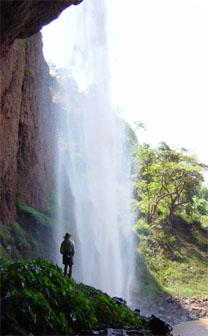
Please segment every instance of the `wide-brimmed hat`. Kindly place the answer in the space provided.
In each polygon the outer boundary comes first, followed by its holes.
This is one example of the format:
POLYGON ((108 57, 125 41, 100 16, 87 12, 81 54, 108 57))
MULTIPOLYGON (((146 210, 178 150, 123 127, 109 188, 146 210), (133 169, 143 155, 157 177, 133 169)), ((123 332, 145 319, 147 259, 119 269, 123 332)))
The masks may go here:
POLYGON ((64 237, 64 239, 68 237, 71 237, 71 234, 70 233, 66 233, 64 237))

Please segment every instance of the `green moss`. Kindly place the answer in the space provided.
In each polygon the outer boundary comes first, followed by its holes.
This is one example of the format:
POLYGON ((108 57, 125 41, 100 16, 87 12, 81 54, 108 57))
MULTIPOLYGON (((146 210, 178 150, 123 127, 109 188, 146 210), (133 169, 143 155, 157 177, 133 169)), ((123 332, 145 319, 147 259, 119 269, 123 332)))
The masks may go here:
POLYGON ((119 305, 114 302, 112 298, 98 290, 82 284, 77 285, 74 281, 64 276, 61 269, 54 265, 38 258, 37 260, 20 262, 8 265, 3 270, 1 279, 3 304, 2 325, 3 332, 13 334, 23 329, 27 333, 31 333, 35 335, 50 334, 57 334, 61 335, 74 334, 84 330, 98 329, 104 326, 121 328, 129 326, 139 326, 141 323, 133 312, 124 304, 119 305))
POLYGON ((0 243, 0 258, 1 262, 2 262, 4 263, 9 261, 10 259, 10 257, 7 252, 3 245, 0 243))
POLYGON ((11 256, 9 252, 7 251, 7 247, 12 246, 14 242, 13 238, 10 231, 10 227, 2 224, 1 222, 0 225, 0 255, 1 261, 6 262, 10 260, 11 260, 11 256))
POLYGON ((31 249, 31 243, 28 235, 24 229, 16 222, 15 222, 8 226, 1 224, 0 225, 1 250, 1 258, 6 261, 11 260, 15 261, 23 258, 27 255, 27 251, 31 249))
POLYGON ((99 326, 105 327, 105 326, 110 324, 112 327, 117 328, 126 326, 131 325, 139 325, 140 323, 133 312, 125 305, 115 305, 114 300, 100 290, 96 290, 92 287, 81 284, 78 287, 90 301, 92 304, 92 308, 95 316, 96 316, 99 326))
POLYGON ((47 226, 51 224, 51 219, 43 213, 37 210, 36 209, 29 206, 25 203, 21 202, 22 201, 17 200, 16 204, 18 209, 22 212, 30 216, 40 223, 40 224, 45 225, 47 226))
POLYGON ((16 222, 13 222, 11 226, 12 235, 13 235, 15 241, 15 245, 16 245, 22 250, 28 250, 32 247, 31 246, 29 242, 29 236, 27 232, 16 222))
POLYGON ((26 218, 26 223, 22 224, 15 222, 7 226, 0 223, 0 239, 1 243, 0 254, 1 260, 6 261, 10 260, 15 261, 27 258, 27 259, 31 259, 39 257, 44 257, 50 259, 51 253, 48 246, 45 242, 45 236, 49 235, 50 232, 52 232, 50 226, 44 226, 38 222, 34 227, 34 223, 30 223, 30 217, 26 218))
POLYGON ((1 223, 0 224, 0 240, 1 242, 4 246, 5 247, 10 244, 14 242, 13 241, 10 230, 10 226, 4 225, 1 223))

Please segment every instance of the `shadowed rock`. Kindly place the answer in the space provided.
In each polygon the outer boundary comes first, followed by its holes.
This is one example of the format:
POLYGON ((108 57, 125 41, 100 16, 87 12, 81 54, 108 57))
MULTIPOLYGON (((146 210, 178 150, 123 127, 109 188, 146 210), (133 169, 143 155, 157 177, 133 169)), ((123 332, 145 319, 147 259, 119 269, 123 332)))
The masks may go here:
POLYGON ((11 45, 16 38, 26 38, 38 32, 42 27, 58 17, 62 11, 71 5, 76 5, 82 2, 82 0, 46 0, 42 1, 36 0, 22 0, 14 1, 2 0, 1 3, 1 43, 4 44, 11 45))

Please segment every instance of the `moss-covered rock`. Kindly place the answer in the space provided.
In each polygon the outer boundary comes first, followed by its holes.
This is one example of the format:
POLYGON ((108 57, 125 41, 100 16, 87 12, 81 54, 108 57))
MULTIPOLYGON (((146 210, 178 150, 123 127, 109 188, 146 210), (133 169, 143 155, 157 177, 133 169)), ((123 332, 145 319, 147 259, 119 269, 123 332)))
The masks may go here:
POLYGON ((25 203, 22 202, 18 200, 16 202, 17 210, 21 211, 21 212, 26 214, 31 217, 35 220, 41 224, 46 226, 50 225, 52 221, 51 221, 49 216, 46 215, 43 211, 41 212, 34 208, 33 208, 25 203))
POLYGON ((50 260, 54 258, 52 246, 55 244, 53 231, 54 217, 52 200, 49 199, 48 206, 46 209, 37 210, 37 209, 31 207, 27 204, 18 200, 16 201, 17 209, 17 221, 6 225, 0 222, 0 261, 10 261, 14 262, 23 259, 34 259, 39 257, 50 260), (50 240, 50 245, 46 243, 50 240))
POLYGON ((52 231, 50 228, 46 229, 39 224, 35 226, 31 222, 29 216, 25 222, 25 223, 12 222, 11 225, 7 226, 0 223, 0 261, 3 262, 13 261, 14 262, 23 259, 33 259, 39 257, 50 259, 51 254, 49 248, 45 242, 44 237, 49 236, 51 240, 52 231))
POLYGON ((35 335, 63 335, 79 333, 84 330, 86 332, 95 329, 99 329, 104 327, 119 328, 124 328, 134 326, 140 326, 141 322, 135 314, 124 304, 117 305, 113 299, 104 293, 91 287, 81 284, 77 284, 72 280, 64 276, 61 269, 55 265, 41 259, 33 261, 24 261, 11 264, 4 266, 1 277, 2 295, 2 334, 27 334, 31 333, 35 335))

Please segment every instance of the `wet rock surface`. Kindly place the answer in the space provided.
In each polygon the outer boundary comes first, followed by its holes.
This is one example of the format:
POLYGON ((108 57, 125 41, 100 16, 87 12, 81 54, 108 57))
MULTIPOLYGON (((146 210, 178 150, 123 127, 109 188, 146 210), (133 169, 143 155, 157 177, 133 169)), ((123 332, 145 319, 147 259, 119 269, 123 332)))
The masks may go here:
POLYGON ((172 334, 172 327, 163 321, 153 315, 151 317, 147 318, 143 317, 139 315, 138 317, 142 320, 144 326, 140 327, 134 327, 125 329, 118 329, 108 328, 101 330, 91 332, 91 333, 87 332, 83 332, 83 335, 88 335, 109 336, 147 336, 158 335, 171 336, 172 334))
POLYGON ((149 329, 155 334, 160 335, 168 335, 172 329, 169 325, 157 317, 153 315, 151 317, 147 319, 146 324, 149 329))
POLYGON ((79 335, 87 336, 85 335, 91 336, 89 335, 106 336, 146 336, 159 335, 170 336, 172 335, 171 331, 163 332, 154 331, 148 330, 148 326, 147 325, 147 329, 141 327, 140 329, 139 327, 124 329, 126 330, 121 329, 117 329, 109 328, 97 331, 87 332, 79 335))

